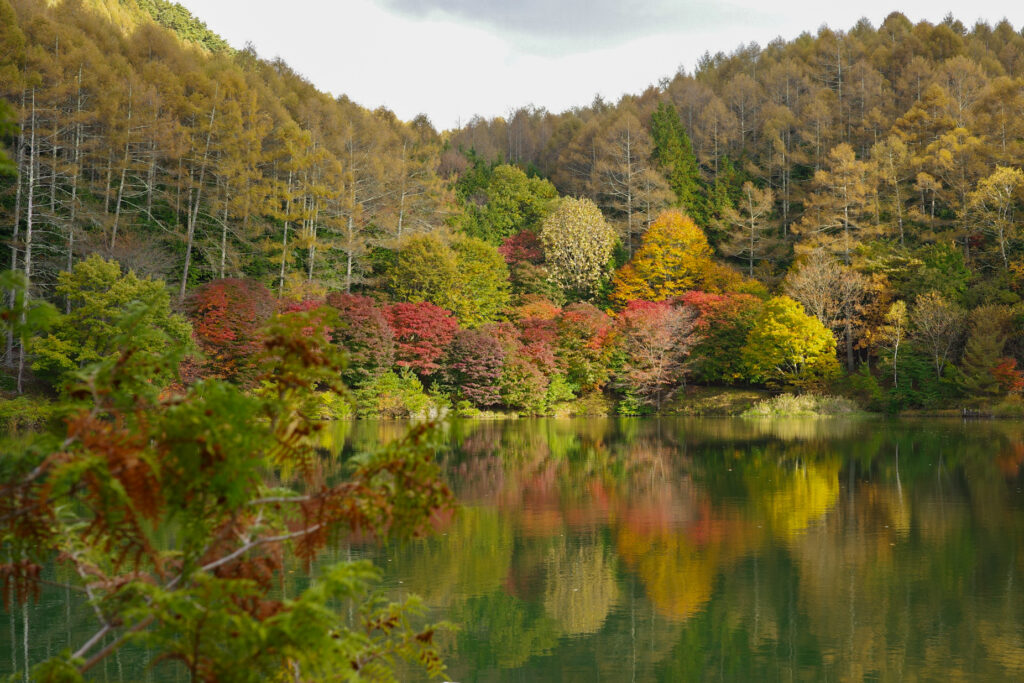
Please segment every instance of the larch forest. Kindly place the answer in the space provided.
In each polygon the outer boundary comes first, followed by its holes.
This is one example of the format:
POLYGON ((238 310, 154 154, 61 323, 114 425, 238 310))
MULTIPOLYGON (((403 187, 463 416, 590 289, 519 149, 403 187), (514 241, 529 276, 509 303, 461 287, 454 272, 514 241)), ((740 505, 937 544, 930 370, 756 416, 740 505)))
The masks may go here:
POLYGON ((682 414, 773 410, 773 396, 797 394, 822 411, 888 413, 970 411, 1024 416, 1024 35, 1010 24, 913 23, 896 11, 876 27, 869 22, 711 55, 637 94, 555 113, 531 106, 441 132, 423 115, 410 121, 325 94, 282 61, 230 46, 182 7, 166 0, 0 0, 0 229, 5 253, 0 310, 0 568, 5 606, 33 599, 44 567, 56 561, 90 597, 97 634, 32 670, 38 681, 76 681, 126 643, 140 643, 187 668, 195 680, 314 680, 337 675, 388 679, 395 658, 409 659, 431 676, 444 673, 431 625, 419 621, 417 603, 384 603, 368 591, 376 571, 366 563, 342 564, 292 600, 270 597, 270 588, 290 558, 310 559, 341 533, 383 538, 428 534, 434 516, 454 503, 431 458, 429 425, 338 472, 319 463, 317 437, 323 422, 337 419, 682 414), (343 621, 331 606, 343 600, 358 608, 343 621))

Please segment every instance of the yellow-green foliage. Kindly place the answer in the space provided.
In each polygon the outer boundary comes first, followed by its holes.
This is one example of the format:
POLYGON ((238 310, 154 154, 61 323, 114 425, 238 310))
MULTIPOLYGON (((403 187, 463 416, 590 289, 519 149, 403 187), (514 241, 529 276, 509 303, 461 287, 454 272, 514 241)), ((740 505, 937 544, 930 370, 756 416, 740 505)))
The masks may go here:
POLYGON ((617 239, 612 227, 608 225, 597 206, 590 199, 566 197, 560 200, 556 207, 543 223, 540 238, 545 254, 547 267, 551 277, 563 290, 589 296, 593 294, 608 275, 608 266, 617 239))
POLYGON ((786 295, 769 299, 757 318, 742 350, 742 356, 750 381, 776 385, 783 384, 806 384, 830 378, 838 374, 838 364, 835 356, 836 342, 834 335, 816 318, 806 314, 802 305, 786 295))
POLYGON ((387 272, 385 281, 396 300, 414 302, 427 301, 453 312, 463 326, 472 328, 500 318, 510 302, 509 275, 507 265, 495 247, 479 239, 464 235, 450 236, 435 232, 410 236, 400 243, 395 263, 387 272))
MULTIPOLYGON (((167 336, 177 343, 184 343, 191 338, 190 324, 180 315, 172 313, 167 289, 162 281, 138 277, 131 271, 123 274, 117 261, 107 261, 96 254, 74 265, 72 272, 61 272, 55 292, 59 298, 69 300, 72 312, 61 317, 46 336, 33 340, 29 349, 35 356, 33 368, 58 381, 74 370, 110 357, 116 351, 121 335, 129 335, 140 348, 149 348, 147 341, 167 336), (132 317, 132 324, 124 330, 120 326, 127 315, 132 317)), ((165 380, 170 374, 170 368, 164 368, 161 375, 165 380)))
POLYGON ((743 413, 743 417, 806 416, 846 415, 860 413, 860 407, 848 398, 837 396, 825 396, 814 394, 805 394, 797 395, 785 393, 768 399, 759 401, 743 413))
POLYGON ((54 404, 44 399, 38 399, 25 396, 20 396, 13 399, 0 399, 0 433, 10 434, 42 428, 53 416, 54 404))

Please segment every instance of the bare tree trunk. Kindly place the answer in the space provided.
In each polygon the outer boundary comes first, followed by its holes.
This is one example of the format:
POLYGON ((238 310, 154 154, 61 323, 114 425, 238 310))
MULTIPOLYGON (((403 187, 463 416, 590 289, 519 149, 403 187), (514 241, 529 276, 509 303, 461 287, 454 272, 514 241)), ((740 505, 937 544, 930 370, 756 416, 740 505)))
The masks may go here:
POLYGON ((229 192, 230 186, 228 181, 225 181, 224 205, 223 214, 221 248, 220 268, 219 275, 222 280, 225 276, 226 249, 228 226, 229 192))
POLYGON ((309 254, 308 275, 307 280, 311 282, 313 278, 315 258, 316 254, 317 223, 319 211, 319 208, 314 201, 314 208, 312 209, 310 221, 310 231, 311 241, 309 249, 309 254))
POLYGON ((111 187, 113 171, 113 152, 111 149, 108 153, 108 160, 105 186, 104 191, 104 215, 109 215, 109 208, 111 187))
POLYGON ((49 208, 51 216, 56 214, 57 177, 59 140, 60 129, 59 128, 59 110, 55 105, 54 109, 52 130, 53 134, 51 147, 52 165, 50 180, 50 187, 49 208))
POLYGON ((121 174, 115 210, 115 214, 111 239, 111 251, 115 246, 119 223, 127 171, 130 155, 131 128, 132 110, 132 84, 129 82, 127 121, 127 135, 125 143, 121 174))
MULTIPOLYGON (((11 271, 18 270, 18 241, 19 237, 23 188, 22 176, 24 153, 24 126, 20 124, 15 156, 16 166, 16 192, 11 245, 11 271)), ((13 366, 13 358, 14 338, 13 329, 7 334, 5 356, 8 366, 13 366)), ((9 306, 14 308, 16 292, 12 289, 9 293, 9 306)), ((23 113, 26 106, 26 95, 24 90, 22 94, 21 109, 23 113)))
POLYGON ((348 248, 346 254, 346 284, 345 289, 346 293, 350 293, 353 267, 354 228, 354 219, 350 212, 348 219, 348 248))
MULTIPOLYGON (((31 117, 29 170, 27 190, 27 199, 26 222, 24 253, 24 271, 26 282, 26 289, 25 296, 28 297, 31 290, 32 264, 33 214, 35 187, 35 169, 37 157, 35 92, 33 88, 32 95, 32 110, 31 117)), ((17 393, 22 395, 26 352, 25 347, 25 340, 23 336, 19 341, 19 357, 17 375, 17 393)), ((21 323, 25 323, 25 317, 23 312, 21 323)))
POLYGON ((401 189, 399 203, 399 209, 397 223, 396 238, 401 239, 403 228, 403 222, 405 210, 405 202, 407 194, 407 188, 406 184, 407 178, 407 171, 406 167, 407 161, 407 141, 403 141, 402 162, 402 170, 401 189))
POLYGON ((199 179, 195 195, 195 201, 188 218, 186 242, 186 250, 179 299, 184 300, 190 265, 193 245, 204 181, 216 112, 216 99, 217 95, 215 92, 215 100, 211 112, 208 131, 206 139, 204 153, 200 169, 199 179))
POLYGON ((147 197, 146 212, 148 216, 152 216, 152 210, 156 179, 156 157, 157 159, 155 139, 150 141, 150 161, 147 180, 147 197))
POLYGON ((286 217, 284 221, 284 231, 282 245, 282 251, 279 282, 279 298, 283 297, 283 289, 285 281, 287 258, 287 249, 291 199, 293 172, 289 171, 287 190, 286 206, 285 211, 286 217))
MULTIPOLYGON (((82 125, 81 121, 82 101, 81 81, 82 71, 80 66, 78 78, 77 117, 75 128, 75 143, 73 155, 73 169, 69 215, 67 257, 66 269, 69 273, 73 267, 75 230, 75 223, 77 216, 77 194, 79 182, 82 138, 82 125)), ((70 313, 70 297, 65 297, 65 313, 70 313)))

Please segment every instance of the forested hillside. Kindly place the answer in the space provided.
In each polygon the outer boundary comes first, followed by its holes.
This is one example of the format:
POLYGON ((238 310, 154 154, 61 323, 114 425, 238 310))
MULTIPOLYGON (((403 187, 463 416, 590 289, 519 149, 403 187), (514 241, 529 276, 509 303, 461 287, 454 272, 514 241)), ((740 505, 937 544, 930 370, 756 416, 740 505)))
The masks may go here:
POLYGON ((125 305, 110 292, 157 278, 200 352, 190 374, 245 377, 243 357, 259 345, 257 328, 275 312, 329 306, 343 316, 332 337, 347 352, 356 413, 409 414, 437 404, 545 413, 580 399, 574 410, 591 410, 597 397, 614 398, 626 412, 666 409, 688 382, 837 391, 877 409, 958 405, 968 400, 1000 401, 1021 391, 1024 312, 1019 212, 1024 190, 1024 36, 1006 21, 967 28, 951 17, 936 26, 892 13, 877 29, 865 20, 845 32, 830 30, 704 57, 693 74, 681 72, 640 94, 555 114, 530 107, 439 134, 424 116, 409 122, 321 92, 282 62, 230 47, 181 7, 161 0, 0 1, 0 94, 8 104, 9 175, 0 180, 0 206, 11 269, 27 276, 33 296, 50 300, 65 316, 47 335, 9 332, 5 353, 12 385, 53 386, 102 352, 81 349, 82 310, 125 305), (247 318, 223 314, 242 304, 252 308, 247 318))

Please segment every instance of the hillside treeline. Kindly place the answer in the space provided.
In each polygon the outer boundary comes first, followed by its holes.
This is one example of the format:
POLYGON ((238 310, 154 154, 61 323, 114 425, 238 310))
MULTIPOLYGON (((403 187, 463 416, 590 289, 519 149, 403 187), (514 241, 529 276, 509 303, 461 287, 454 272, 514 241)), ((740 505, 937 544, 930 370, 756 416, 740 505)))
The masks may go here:
POLYGON ((363 281, 368 245, 436 227, 442 222, 445 192, 436 175, 440 139, 425 118, 403 123, 387 110, 370 111, 347 100, 322 94, 280 60, 260 60, 251 49, 210 51, 186 38, 194 34, 217 44, 175 13, 168 18, 177 33, 156 23, 140 4, 159 16, 160 3, 125 1, 40 3, 27 0, 0 3, 0 94, 15 107, 18 131, 11 150, 20 181, 3 180, 4 230, 13 249, 10 262, 46 290, 58 273, 86 254, 98 252, 139 273, 173 280, 181 294, 198 282, 228 275, 244 275, 284 283, 313 280, 345 289, 363 281))
MULTIPOLYGON (((0 201, 11 269, 27 275, 33 294, 53 301, 68 317, 85 308, 88 272, 104 272, 108 288, 119 278, 88 257, 99 256, 142 278, 164 279, 177 311, 189 313, 199 343, 210 326, 201 303, 208 292, 271 292, 279 311, 325 303, 361 311, 346 329, 387 316, 396 304, 434 305, 466 331, 479 330, 502 347, 492 370, 493 384, 475 407, 525 408, 510 398, 529 377, 527 397, 610 392, 632 410, 661 409, 690 378, 702 383, 841 390, 877 408, 925 407, 1020 394, 1024 315, 1018 215, 1024 196, 1024 37, 1006 21, 967 28, 951 17, 936 26, 892 13, 877 29, 864 19, 847 32, 830 30, 704 57, 692 74, 681 72, 640 94, 556 114, 530 107, 439 134, 423 115, 410 122, 320 92, 280 60, 263 60, 249 47, 235 51, 179 6, 159 0, 72 0, 47 6, 24 0, 0 0, 0 93, 9 105, 9 175, 0 181, 0 201), (573 336, 555 339, 584 304, 595 321, 584 348, 601 353, 600 368, 572 369, 573 336)), ((431 365, 463 352, 446 346, 428 360, 383 355, 357 383, 359 389, 419 366, 416 379, 443 401, 473 403, 454 370, 440 383, 431 365)), ((5 352, 7 363, 51 377, 86 362, 69 340, 22 344, 9 332, 5 352)), ((384 336, 402 337, 401 324, 384 336)))

